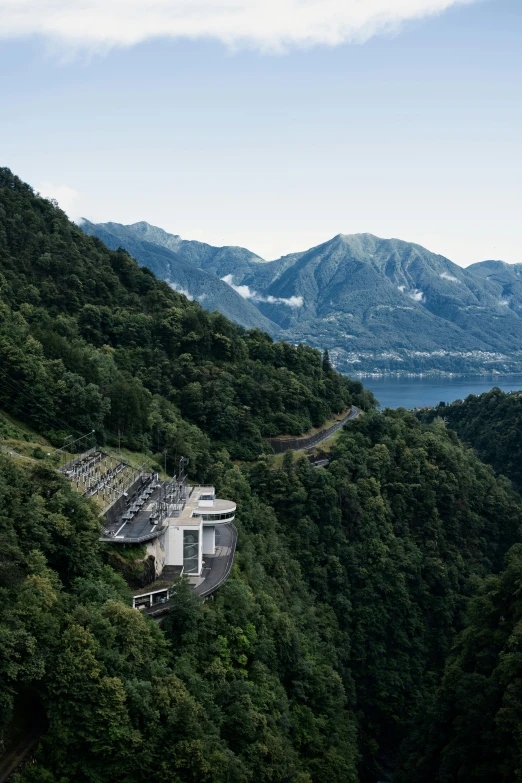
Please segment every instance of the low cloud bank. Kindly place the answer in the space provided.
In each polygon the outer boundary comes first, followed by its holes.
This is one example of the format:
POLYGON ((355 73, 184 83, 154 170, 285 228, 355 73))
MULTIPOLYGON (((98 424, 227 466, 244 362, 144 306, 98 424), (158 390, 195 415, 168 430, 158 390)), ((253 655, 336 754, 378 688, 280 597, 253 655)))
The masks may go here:
POLYGON ((168 285, 174 290, 179 293, 185 296, 189 301, 193 301, 194 297, 189 293, 189 291, 178 284, 174 282, 168 281, 168 285))
POLYGON ((425 297, 424 292, 418 289, 414 289, 408 290, 405 285, 399 285, 398 290, 407 295, 412 300, 417 302, 421 302, 425 301, 425 297))
POLYGON ((293 296, 289 298, 282 298, 271 296, 263 296, 256 292, 246 285, 235 286, 233 282, 233 275, 229 274, 220 279, 229 285, 241 296, 254 302, 264 302, 272 304, 282 304, 294 309, 302 307, 303 303, 303 296, 293 296))
POLYGON ((248 47, 267 52, 281 52, 292 48, 319 45, 334 46, 348 42, 364 42, 380 32, 394 31, 404 22, 443 12, 453 6, 473 3, 479 0, 305 0, 183 0, 83 0, 79 3, 60 0, 0 0, 0 37, 6 39, 23 36, 42 35, 76 48, 107 49, 117 46, 129 46, 160 37, 218 40, 232 49, 248 47))

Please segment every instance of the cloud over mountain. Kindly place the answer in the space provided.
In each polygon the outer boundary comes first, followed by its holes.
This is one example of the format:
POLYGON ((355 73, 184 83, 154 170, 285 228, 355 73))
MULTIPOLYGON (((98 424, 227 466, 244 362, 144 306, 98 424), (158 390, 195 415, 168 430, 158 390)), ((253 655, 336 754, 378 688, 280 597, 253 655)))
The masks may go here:
POLYGON ((322 44, 334 46, 342 43, 367 40, 378 33, 393 30, 403 22, 442 12, 452 6, 470 3, 477 0, 225 0, 112 0, 85 0, 67 3, 62 0, 0 0, 0 37, 7 38, 42 34, 75 47, 103 48, 133 45, 156 37, 217 39, 232 48, 251 47, 265 51, 283 51, 290 48, 322 44))
POLYGON ((248 329, 258 328, 293 343, 303 342, 329 352, 332 362, 344 372, 447 372, 468 374, 488 372, 521 372, 522 360, 522 266, 487 260, 464 269, 416 244, 394 239, 382 239, 370 234, 340 234, 315 247, 268 262, 241 247, 217 247, 184 239, 142 221, 129 226, 114 223, 94 224, 84 220, 82 230, 97 237, 113 248, 123 247, 156 274, 190 295, 210 311, 218 310, 248 329))
MULTIPOLYGON (((167 281, 170 287, 174 290, 184 295, 189 301, 193 301, 194 298, 187 289, 183 287, 175 282, 167 281)), ((202 297, 198 297, 199 301, 202 297)))
POLYGON ((275 297, 271 295, 264 296, 253 290, 247 285, 234 285, 232 273, 220 278, 226 283, 232 287, 236 292, 246 299, 250 299, 254 302, 258 303, 263 302, 271 304, 282 304, 292 308, 298 308, 303 306, 303 296, 292 296, 287 298, 279 297, 275 297))

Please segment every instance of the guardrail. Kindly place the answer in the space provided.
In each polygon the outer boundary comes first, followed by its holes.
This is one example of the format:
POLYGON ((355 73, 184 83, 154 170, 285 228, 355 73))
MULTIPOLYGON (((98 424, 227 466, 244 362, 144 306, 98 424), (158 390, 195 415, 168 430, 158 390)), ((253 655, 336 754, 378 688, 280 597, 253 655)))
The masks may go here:
POLYGON ((342 428, 346 422, 355 418, 359 415, 360 411, 353 405, 348 414, 333 425, 326 429, 312 435, 286 439, 276 438, 269 438, 267 439, 276 454, 280 454, 290 450, 300 450, 312 447, 325 440, 333 433, 342 428))
POLYGON ((127 537, 117 538, 114 536, 101 536, 98 541, 109 543, 133 543, 133 544, 146 542, 155 538, 166 530, 168 526, 163 526, 154 531, 138 537, 127 537))

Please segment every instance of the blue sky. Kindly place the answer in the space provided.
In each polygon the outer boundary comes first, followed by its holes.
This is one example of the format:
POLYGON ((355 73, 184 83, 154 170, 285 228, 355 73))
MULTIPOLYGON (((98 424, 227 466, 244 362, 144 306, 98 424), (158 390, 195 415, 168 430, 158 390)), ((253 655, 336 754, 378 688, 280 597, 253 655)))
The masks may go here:
MULTIPOLYGON (((346 41, 333 46, 314 41, 285 43, 282 51, 248 40, 225 45, 214 33, 187 38, 148 38, 129 46, 78 40, 57 41, 56 36, 38 36, 29 27, 7 33, 0 43, 1 161, 42 193, 56 196, 71 217, 124 223, 146 220, 181 236, 217 244, 241 244, 269 259, 319 243, 336 234, 365 231, 418 242, 464 266, 487 257, 522 263, 522 52, 522 3, 518 0, 479 0, 401 24, 392 31, 367 33, 365 42, 346 41)), ((8 0, 0 0, 0 20, 8 0)))

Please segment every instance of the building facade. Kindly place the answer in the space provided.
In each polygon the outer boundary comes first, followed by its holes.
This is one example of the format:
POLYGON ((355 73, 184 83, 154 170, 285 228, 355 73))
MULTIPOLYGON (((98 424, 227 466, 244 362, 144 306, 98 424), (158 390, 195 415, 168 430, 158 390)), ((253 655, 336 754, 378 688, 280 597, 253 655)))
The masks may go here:
POLYGON ((201 575, 205 555, 214 555, 216 550, 216 528, 234 521, 237 505, 231 501, 216 498, 213 486, 195 486, 189 488, 182 509, 176 510, 172 516, 167 516, 164 522, 166 528, 164 535, 165 566, 182 566, 184 575, 197 576, 201 575))

